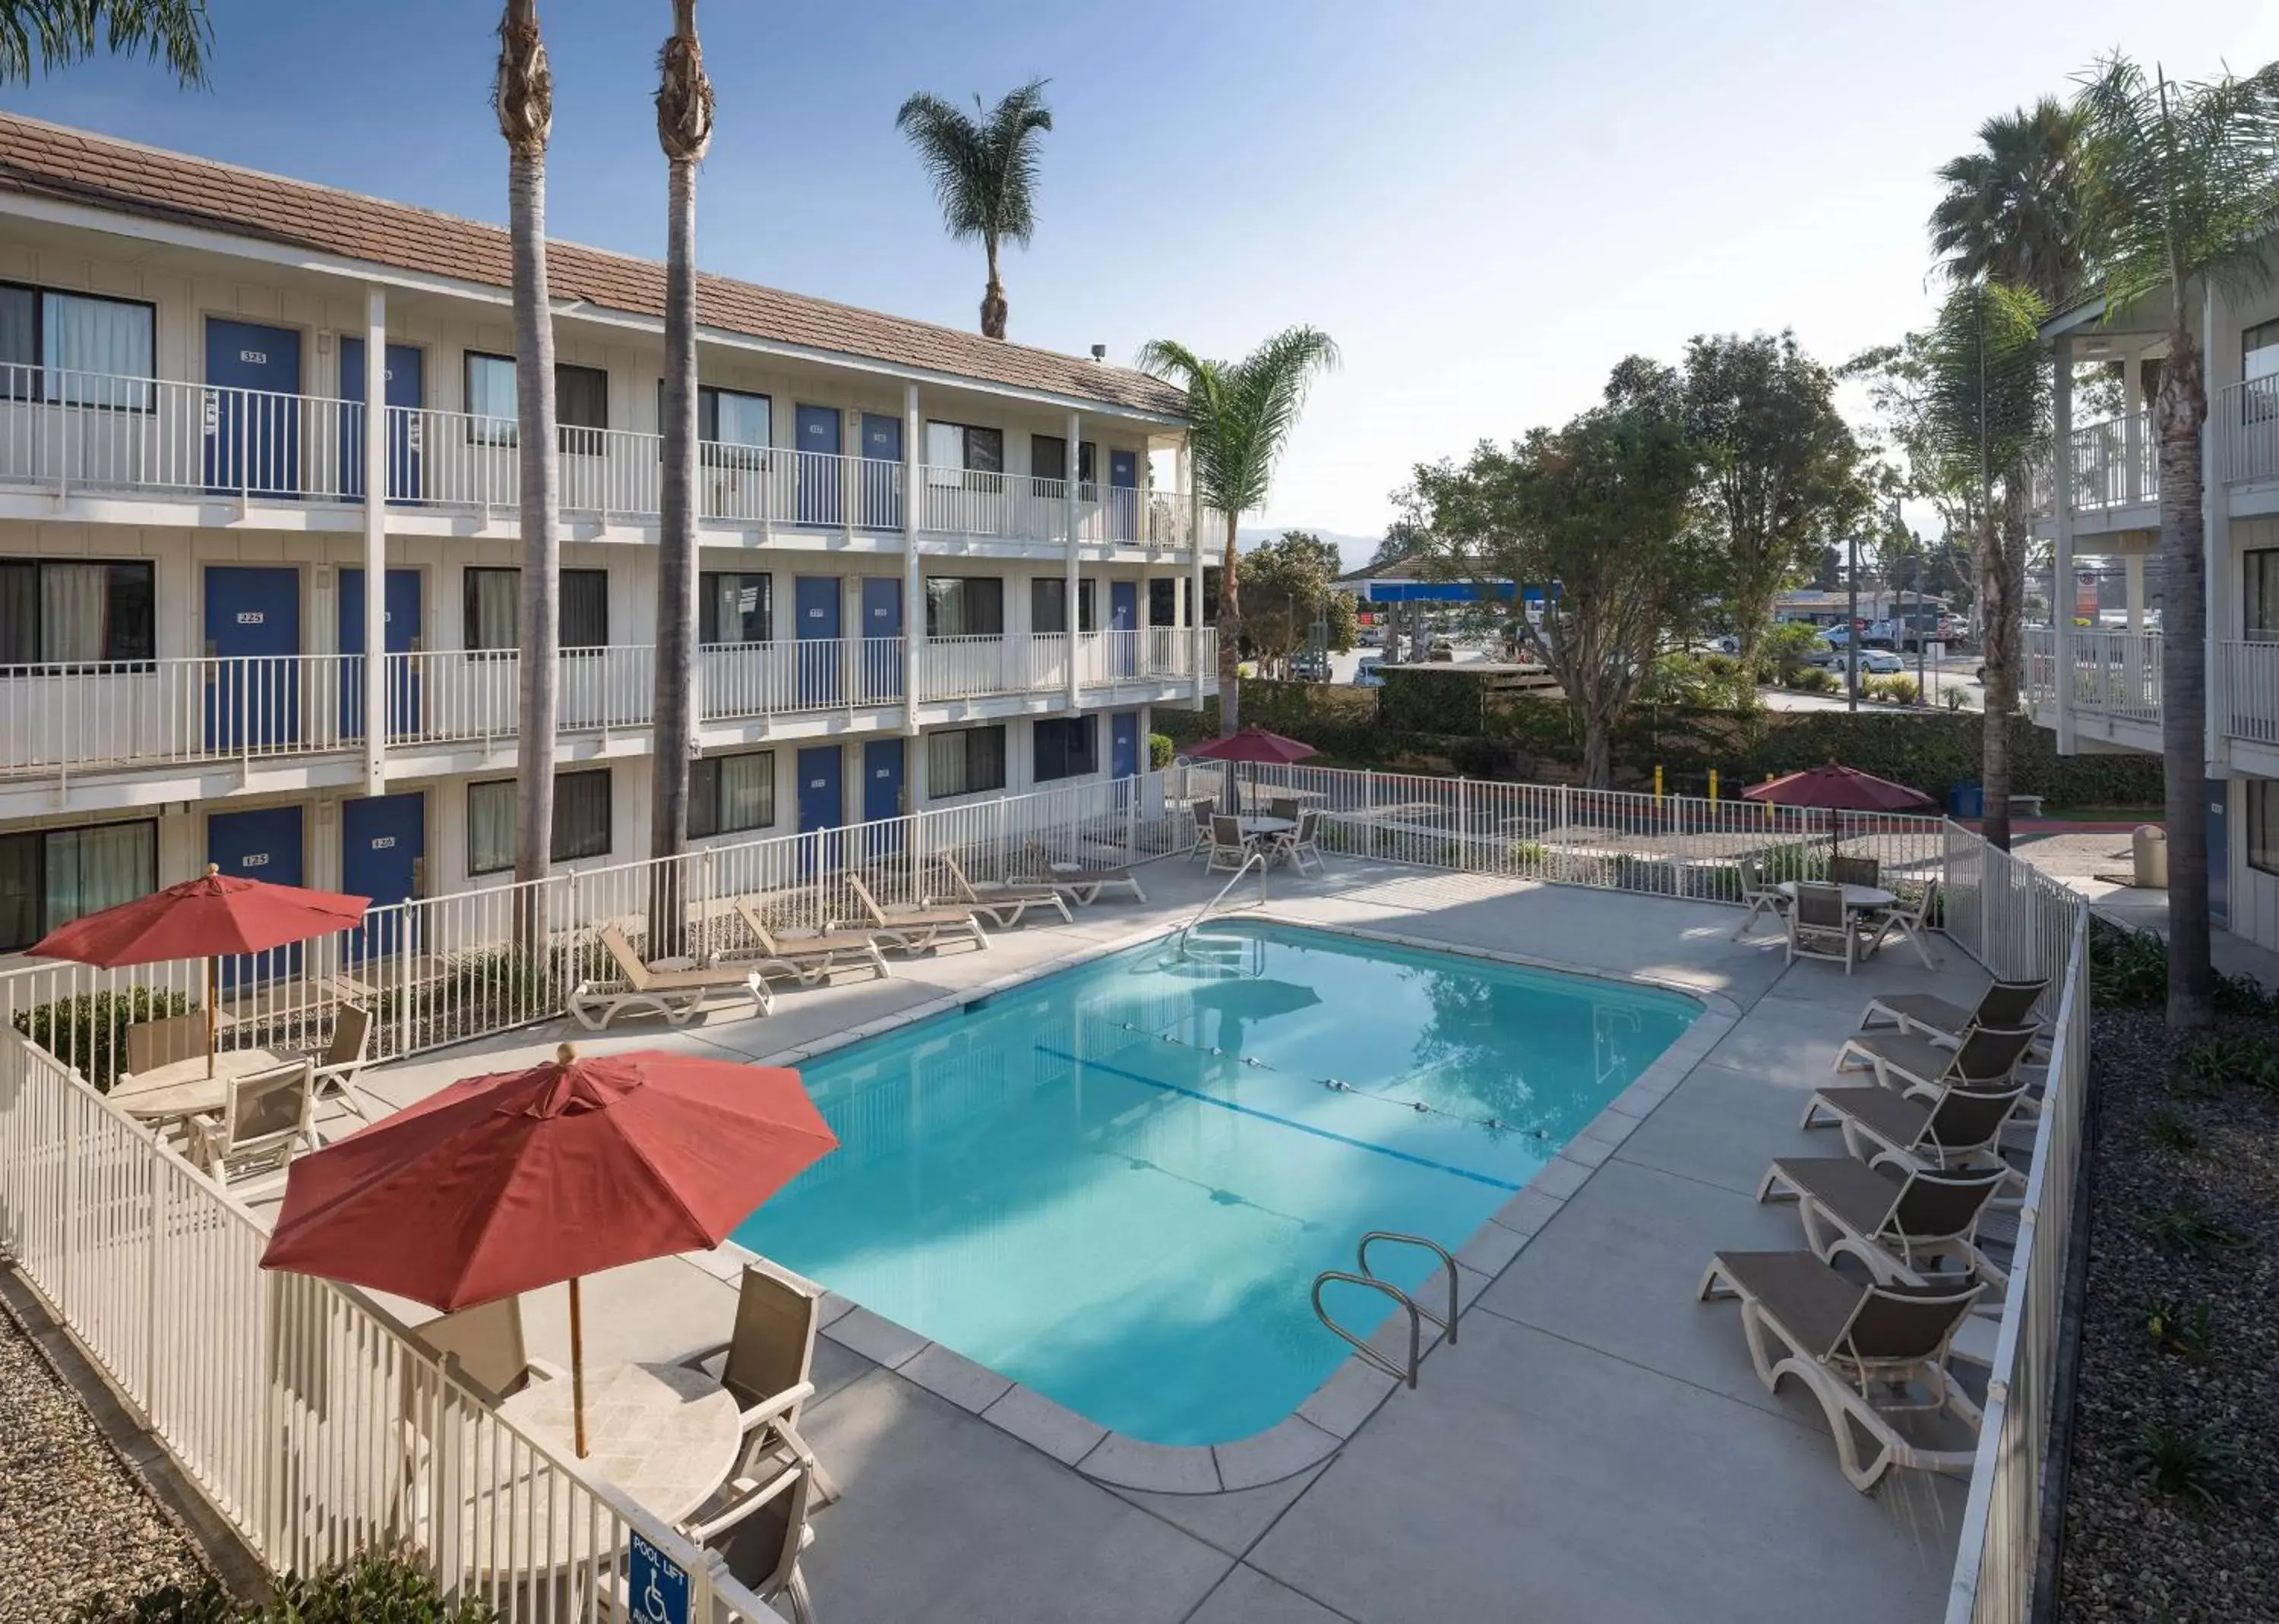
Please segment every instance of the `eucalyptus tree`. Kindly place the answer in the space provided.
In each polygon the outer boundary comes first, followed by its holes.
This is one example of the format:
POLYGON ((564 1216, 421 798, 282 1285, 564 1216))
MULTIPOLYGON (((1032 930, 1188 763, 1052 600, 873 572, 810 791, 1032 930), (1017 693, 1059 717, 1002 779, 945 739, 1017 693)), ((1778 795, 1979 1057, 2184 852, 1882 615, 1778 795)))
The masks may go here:
POLYGON ((896 125, 917 149, 934 189, 953 241, 981 240, 985 247, 988 276, 980 308, 980 332, 988 338, 1005 338, 1009 309, 1000 274, 1000 243, 1029 244, 1035 226, 1034 196, 1038 176, 1038 136, 1052 129, 1052 115, 1042 94, 1047 80, 1035 78, 986 110, 977 94, 972 116, 945 98, 922 92, 909 96, 897 112, 896 125))
POLYGON ((1967 485, 1969 494, 1962 507, 1977 525, 1974 540, 1984 650, 1985 719, 1983 731, 1984 834, 1992 846, 2009 848, 2010 730, 2018 702, 2030 469, 2046 443, 2047 376, 2039 345, 2039 328, 2048 309, 2034 292, 1983 280, 1954 288, 1943 304, 1925 347, 1926 456, 1939 463, 1938 482, 1949 489, 1967 485))
POLYGON ((1979 127, 1978 147, 1947 162, 1936 173, 1944 188, 1930 218, 1932 248, 1948 280, 1958 285, 1990 280, 2031 290, 2053 310, 2068 305, 2083 283, 2080 192, 2082 119, 2078 110, 2045 96, 2030 107, 1991 118, 1979 127))
POLYGON ((0 84, 28 82, 35 73, 50 73, 90 58, 100 51, 114 55, 143 54, 165 65, 185 88, 205 85, 205 57, 212 39, 205 0, 0 0, 0 84))
POLYGON ((1208 359, 1174 341, 1153 341, 1140 349, 1136 364, 1186 389, 1191 476, 1202 502, 1222 517, 1224 528, 1217 625, 1218 686, 1222 735, 1232 735, 1239 726, 1239 671, 1241 628, 1238 525, 1241 514, 1264 507, 1274 471, 1315 379, 1338 364, 1339 352, 1326 333, 1301 325, 1276 334, 1239 362, 1208 359))
MULTIPOLYGON (((695 339, 695 172, 708 148, 713 129, 714 93, 703 68, 694 16, 695 0, 673 0, 673 30, 659 52, 660 86, 656 99, 657 133, 668 165, 668 247, 665 292, 660 520, 653 709, 651 855, 661 859, 679 854, 687 846, 695 718, 694 700, 698 581, 695 514, 698 457, 698 373, 695 339)), ((652 950, 678 953, 682 915, 677 887, 667 885, 652 902, 652 950)))
MULTIPOLYGON (((493 105, 509 152, 511 300, 516 352, 517 437, 523 558, 519 578, 518 813, 515 876, 518 885, 543 878, 550 866, 559 678, 559 610, 558 450, 556 440, 553 334, 548 285, 545 226, 545 163, 552 112, 552 80, 536 14, 536 0, 504 0, 493 105)), ((531 888, 522 925, 526 945, 536 946, 546 931, 540 888, 531 888)))
POLYGON ((2203 556, 2200 434, 2207 415, 2206 358, 2192 320, 2212 287, 2269 283, 2268 236, 2279 227, 2279 63, 2244 76, 2175 83, 2118 54, 2084 75, 2076 103, 2083 125, 2083 218, 2089 250, 2108 312, 2157 296, 2165 306, 2168 341, 2152 416, 2158 445, 2163 606, 2162 725, 2169 870, 2169 1024, 2182 1028, 2206 1027, 2214 1016, 2205 813, 2206 591, 2203 556))

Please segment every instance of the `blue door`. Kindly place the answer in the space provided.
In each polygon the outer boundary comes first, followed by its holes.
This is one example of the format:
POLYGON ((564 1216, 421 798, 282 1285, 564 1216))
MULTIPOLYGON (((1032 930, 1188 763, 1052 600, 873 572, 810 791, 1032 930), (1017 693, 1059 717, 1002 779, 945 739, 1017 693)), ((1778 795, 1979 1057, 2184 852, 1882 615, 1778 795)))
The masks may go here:
POLYGON ((864 640, 861 655, 863 689, 861 697, 864 702, 883 703, 898 700, 902 695, 902 663, 899 640, 902 632, 902 580, 895 577, 864 577, 861 583, 862 635, 864 640))
POLYGON ((1134 634, 1138 629, 1138 583, 1125 579, 1109 582, 1109 631, 1120 634, 1112 639, 1114 673, 1121 677, 1133 676, 1138 669, 1138 638, 1134 634))
MULTIPOLYGON (((341 891, 370 898, 373 910, 389 908, 418 895, 424 876, 425 798, 420 792, 348 800, 342 806, 341 891)), ((349 953, 356 958, 395 953, 404 946, 403 915, 392 913, 369 918, 350 941, 349 953)))
POLYGON ((899 819, 902 814, 905 752, 905 740, 900 737, 865 741, 863 755, 863 819, 866 824, 886 824, 884 828, 873 828, 869 834, 869 854, 875 859, 900 847, 902 824, 886 821, 899 819))
POLYGON ((1124 711, 1111 714, 1111 777, 1119 779, 1135 777, 1139 771, 1139 712, 1124 711))
POLYGON ((207 747, 226 751, 272 751, 298 740, 302 696, 299 575, 293 568, 209 565, 204 571, 204 652, 216 658, 207 675, 204 713, 207 747))
MULTIPOLYGON (((843 823, 844 808, 841 751, 836 744, 802 749, 796 758, 799 831, 802 835, 838 830, 843 823)), ((840 866, 837 837, 823 833, 815 843, 802 845, 802 867, 829 871, 840 866)))
POLYGON ((1110 450, 1110 469, 1112 539, 1130 541, 1138 538, 1138 514, 1136 453, 1129 450, 1110 450))
MULTIPOLYGON (((394 502, 418 499, 421 490, 416 410, 423 405, 423 352, 415 347, 388 345, 384 405, 399 410, 388 419, 388 500, 394 502)), ((361 501, 364 489, 364 461, 361 413, 343 409, 341 415, 341 491, 347 498, 361 501)), ((341 342, 341 393, 344 401, 365 402, 364 340, 342 336, 341 342)))
POLYGON ((838 703, 840 687, 841 583, 838 577, 798 577, 794 582, 795 632, 799 701, 803 705, 827 705, 838 703))
POLYGON ((295 331, 209 317, 206 326, 205 480, 211 490, 254 494, 288 495, 299 493, 300 334, 295 331))
POLYGON ((836 525, 841 522, 842 506, 841 471, 838 458, 841 449, 842 416, 837 408, 796 405, 794 421, 797 468, 797 519, 802 524, 836 525))
POLYGON ((902 418, 886 415, 865 413, 861 417, 860 524, 873 531, 899 532, 902 524, 900 486, 903 444, 902 418))
POLYGON ((2212 922, 2223 928, 2229 927, 2229 862, 2227 807, 2232 781, 2211 779, 2206 784, 2207 815, 2206 833, 2209 910, 2212 922))
MULTIPOLYGON (((422 593, 418 571, 389 569, 387 572, 383 650, 389 655, 409 655, 422 647, 422 593)), ((390 738, 415 735, 420 724, 419 677, 417 660, 390 661, 385 678, 388 686, 388 726, 390 738)), ((364 571, 359 568, 342 568, 339 573, 338 613, 338 647, 343 655, 361 656, 364 652, 364 571)), ((362 738, 364 722, 364 669, 360 662, 346 662, 341 678, 341 728, 343 738, 362 738)))
MULTIPOLYGON (((303 809, 295 805, 211 815, 208 819, 207 858, 223 875, 286 885, 303 884, 303 809)), ((220 984, 226 988, 259 980, 287 979, 298 973, 301 948, 295 944, 261 954, 223 959, 220 967, 220 984)))

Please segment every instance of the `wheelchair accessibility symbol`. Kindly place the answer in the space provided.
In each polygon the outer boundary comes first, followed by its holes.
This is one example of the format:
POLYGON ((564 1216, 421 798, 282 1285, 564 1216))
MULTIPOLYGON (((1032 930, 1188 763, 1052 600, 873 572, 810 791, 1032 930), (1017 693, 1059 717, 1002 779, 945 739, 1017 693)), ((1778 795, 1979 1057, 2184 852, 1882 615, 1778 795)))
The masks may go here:
POLYGON ((637 1530, 628 1530, 627 1580, 633 1615, 638 1624, 690 1624, 689 1574, 637 1530))

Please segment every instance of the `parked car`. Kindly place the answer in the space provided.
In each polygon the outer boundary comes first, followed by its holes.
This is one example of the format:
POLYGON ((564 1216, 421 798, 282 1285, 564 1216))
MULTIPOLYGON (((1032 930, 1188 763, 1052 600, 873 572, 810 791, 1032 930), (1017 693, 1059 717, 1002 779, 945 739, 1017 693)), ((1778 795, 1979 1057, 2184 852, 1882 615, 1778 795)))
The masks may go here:
POLYGON ((1302 682, 1327 682, 1330 678, 1329 665, 1325 657, 1308 652, 1293 655, 1289 663, 1291 679, 1302 682))

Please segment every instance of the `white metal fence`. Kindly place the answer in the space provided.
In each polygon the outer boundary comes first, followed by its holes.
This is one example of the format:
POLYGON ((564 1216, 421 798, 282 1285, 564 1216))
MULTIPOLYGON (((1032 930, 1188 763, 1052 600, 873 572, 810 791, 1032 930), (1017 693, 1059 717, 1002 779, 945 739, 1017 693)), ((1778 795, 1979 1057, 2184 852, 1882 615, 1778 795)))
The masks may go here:
MULTIPOLYGON (((1229 769, 1195 762, 1118 780, 1097 779, 846 828, 747 842, 374 910, 359 930, 226 965, 218 1014, 227 1046, 320 1047, 341 1002, 372 1009, 374 1056, 394 1058, 558 1016, 579 980, 612 974, 595 938, 615 923, 645 953, 709 954, 748 946, 740 900, 773 930, 813 930, 863 917, 845 875, 858 871, 887 907, 948 894, 948 856, 975 881, 1036 871, 1042 862, 1116 865, 1183 850, 1194 836, 1193 804, 1292 802, 1320 811, 1325 848, 1378 861, 1704 900, 1737 900, 1739 859, 1753 855, 1774 879, 1817 875, 1832 852, 1876 856, 1898 891, 1938 884, 1945 931, 1993 974, 2053 977, 2058 1030, 1957 1566, 1949 1624, 2023 1624, 2035 1552, 2070 1201, 2080 1144, 2087 1008, 2085 908, 2053 880, 1943 820, 1297 766, 1229 769)), ((447 1571, 566 1607, 589 1606, 541 1575, 609 1569, 640 1516, 474 1406, 354 1298, 318 1283, 265 1283, 251 1272, 258 1241, 241 1214, 70 1073, 107 1087, 132 1022, 196 1007, 203 968, 193 962, 116 972, 58 963, 0 976, 0 1239, 159 1426, 163 1436, 272 1561, 301 1563, 382 1532, 419 1538, 447 1571), (466 1481, 508 1509, 521 1557, 484 1556, 487 1521, 467 1512, 466 1481), (548 1495, 582 1507, 568 1522, 530 1522, 548 1495), (225 1324, 187 1342, 174 1329, 209 1313, 225 1324), (454 1465, 480 1458, 505 1475, 453 1478, 454 1465), (588 1545, 567 1531, 579 1516, 592 1522, 588 1545)))
POLYGON ((2208 428, 2217 436, 2219 479, 2228 483, 2279 477, 2279 378, 2265 377, 2224 386, 2216 395, 2208 428))
MULTIPOLYGON (((2162 688, 2162 637, 2159 632, 2106 631, 2076 628, 2068 632, 2071 703, 2078 712, 2149 724, 2160 721, 2162 688)), ((2060 678, 2054 628, 2032 628, 2026 632, 2025 691, 2030 706, 2045 706, 2053 702, 2060 678)))

